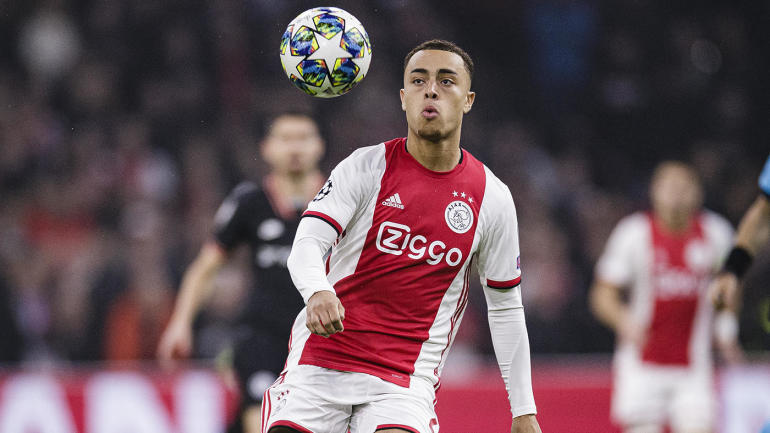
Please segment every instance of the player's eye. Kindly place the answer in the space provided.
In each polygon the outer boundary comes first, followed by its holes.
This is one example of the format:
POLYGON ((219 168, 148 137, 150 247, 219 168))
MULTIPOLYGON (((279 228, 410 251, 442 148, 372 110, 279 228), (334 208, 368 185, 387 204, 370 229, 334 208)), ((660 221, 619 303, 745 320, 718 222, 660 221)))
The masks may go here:
POLYGON ((447 78, 447 79, 440 80, 443 85, 449 85, 454 84, 453 80, 447 78))
POLYGON ((420 84, 424 83, 424 80, 421 78, 414 78, 412 81, 413 84, 420 84))

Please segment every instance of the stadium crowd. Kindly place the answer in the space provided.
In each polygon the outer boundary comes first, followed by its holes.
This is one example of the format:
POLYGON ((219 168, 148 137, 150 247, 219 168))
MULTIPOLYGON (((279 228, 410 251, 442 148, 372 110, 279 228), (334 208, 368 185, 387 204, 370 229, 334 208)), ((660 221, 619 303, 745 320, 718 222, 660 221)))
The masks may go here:
MULTIPOLYGON (((756 179, 770 147, 769 29, 760 20, 770 12, 762 2, 705 1, 692 8, 651 1, 548 0, 515 2, 477 1, 336 1, 366 25, 375 50, 368 77, 350 94, 330 101, 311 98, 291 86, 280 66, 277 46, 286 24, 301 11, 317 5, 299 1, 258 0, 180 1, 153 0, 41 1, 3 3, 0 13, 0 363, 152 359, 184 268, 210 232, 212 216, 227 191, 241 179, 259 179, 265 168, 259 159, 258 141, 267 116, 286 110, 310 111, 320 122, 327 142, 326 171, 353 149, 406 134, 398 98, 403 54, 419 41, 435 37, 452 40, 469 49, 476 62, 476 105, 463 126, 463 144, 508 184, 517 205, 521 240, 524 302, 534 354, 610 352, 612 336, 591 317, 587 305, 587 292, 596 258, 619 217, 647 206, 647 185, 652 166, 664 158, 679 158, 695 164, 706 185, 706 205, 736 222, 757 194, 756 179)), ((197 357, 212 358, 225 346, 234 332, 231 325, 249 283, 235 265, 218 276, 219 291, 199 323, 197 357)), ((770 304, 766 289, 770 266, 765 253, 748 277, 741 338, 747 350, 768 350, 770 337, 757 319, 770 304)), ((491 356, 482 291, 476 286, 457 342, 471 352, 491 356)))

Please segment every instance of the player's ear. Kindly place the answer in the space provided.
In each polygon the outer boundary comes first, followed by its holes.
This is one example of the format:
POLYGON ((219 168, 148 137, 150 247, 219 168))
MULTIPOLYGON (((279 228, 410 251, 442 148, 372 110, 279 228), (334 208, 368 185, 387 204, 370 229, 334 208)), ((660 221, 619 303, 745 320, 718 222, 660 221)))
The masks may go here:
POLYGON ((405 98, 405 91, 402 87, 402 89, 400 89, 400 93, 401 107, 403 111, 406 111, 405 98))
POLYGON ((471 110, 473 103, 475 99, 475 92, 469 91, 468 91, 466 95, 466 101, 463 108, 463 112, 466 114, 471 110))

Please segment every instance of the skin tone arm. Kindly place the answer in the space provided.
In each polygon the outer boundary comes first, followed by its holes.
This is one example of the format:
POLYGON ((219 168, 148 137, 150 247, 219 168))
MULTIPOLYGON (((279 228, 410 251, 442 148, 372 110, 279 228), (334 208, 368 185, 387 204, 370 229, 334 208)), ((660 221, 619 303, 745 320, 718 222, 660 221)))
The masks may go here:
MULTIPOLYGON (((752 256, 756 254, 758 250, 770 240, 770 200, 763 195, 758 197, 748 210, 740 222, 736 236, 735 246, 743 248, 749 252, 752 256)), ((713 282, 709 291, 712 301, 717 308, 725 308, 732 311, 738 311, 740 307, 739 278, 731 272, 722 272, 713 282)))
POLYGON ((203 246, 197 257, 186 270, 171 319, 161 338, 157 352, 158 357, 162 365, 166 367, 172 366, 175 359, 190 357, 192 350, 193 335, 192 326, 195 317, 204 302, 210 296, 213 286, 212 281, 217 272, 227 260, 226 253, 213 242, 209 242, 203 246))
POLYGON ((513 418, 511 433, 541 433, 541 430, 534 414, 527 414, 529 415, 524 415, 513 418))
POLYGON ((640 342, 643 340, 643 333, 631 318, 627 307, 621 299, 621 287, 602 280, 597 280, 591 288, 589 296, 590 308, 597 319, 605 325, 615 331, 621 341, 640 342))

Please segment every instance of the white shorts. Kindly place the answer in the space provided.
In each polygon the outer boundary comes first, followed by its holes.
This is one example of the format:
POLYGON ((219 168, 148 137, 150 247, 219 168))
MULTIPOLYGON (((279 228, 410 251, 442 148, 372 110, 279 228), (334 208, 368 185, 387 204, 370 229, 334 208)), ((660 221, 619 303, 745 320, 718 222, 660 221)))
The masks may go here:
POLYGON ((287 426, 305 433, 347 433, 369 433, 388 428, 398 428, 415 433, 438 433, 439 427, 434 408, 435 392, 432 384, 424 379, 412 377, 409 388, 399 386, 368 374, 333 370, 309 365, 298 365, 291 368, 265 392, 262 408, 262 433, 267 433, 273 426, 287 426))
POLYGON ((709 372, 699 372, 688 369, 672 367, 660 367, 641 363, 634 360, 624 359, 616 364, 612 401, 612 413, 614 421, 624 426, 643 425, 663 426, 668 422, 675 431, 690 430, 709 431, 713 428, 716 402, 713 378, 709 372))

